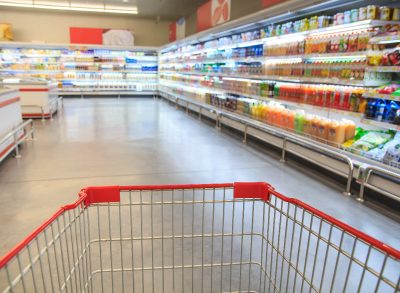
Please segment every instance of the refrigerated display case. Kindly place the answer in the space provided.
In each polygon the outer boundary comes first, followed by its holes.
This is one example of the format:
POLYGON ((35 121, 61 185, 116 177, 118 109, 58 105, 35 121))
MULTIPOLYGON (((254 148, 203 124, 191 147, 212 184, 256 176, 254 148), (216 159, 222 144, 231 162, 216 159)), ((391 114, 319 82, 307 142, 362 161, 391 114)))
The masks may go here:
POLYGON ((374 174, 383 169, 378 178, 391 177, 378 183, 379 188, 395 199, 400 199, 400 153, 396 148, 400 143, 400 75, 400 54, 399 41, 400 21, 397 17, 399 7, 393 7, 396 3, 385 1, 393 6, 361 6, 365 2, 336 0, 265 19, 261 12, 167 45, 160 50, 159 89, 161 95, 178 104, 194 111, 217 113, 207 115, 218 121, 217 125, 224 125, 243 131, 245 140, 248 134, 260 138, 287 151, 286 147, 296 140, 297 145, 289 151, 352 179, 355 178, 367 186, 375 175, 369 175, 372 165, 374 174), (344 166, 338 166, 337 160, 344 162, 344 166), (346 172, 355 165, 355 172, 346 172), (333 14, 321 14, 326 10, 333 14))
POLYGON ((1 85, 5 87, 17 90, 19 92, 21 112, 23 118, 51 118, 54 113, 58 110, 60 98, 58 96, 58 89, 57 82, 39 79, 28 79, 10 78, 6 78, 0 81, 1 85))
POLYGON ((22 118, 21 111, 20 98, 18 90, 5 88, 0 85, 0 161, 7 156, 8 152, 13 148, 16 141, 23 138, 24 132, 22 129, 14 133, 14 135, 8 135, 11 133, 19 126, 22 124, 22 118))
POLYGON ((0 76, 27 78, 35 77, 57 81, 60 94, 64 96, 73 95, 151 95, 155 93, 157 85, 157 72, 158 66, 157 49, 149 47, 110 47, 90 45, 63 45, 16 43, 0 43, 0 76))

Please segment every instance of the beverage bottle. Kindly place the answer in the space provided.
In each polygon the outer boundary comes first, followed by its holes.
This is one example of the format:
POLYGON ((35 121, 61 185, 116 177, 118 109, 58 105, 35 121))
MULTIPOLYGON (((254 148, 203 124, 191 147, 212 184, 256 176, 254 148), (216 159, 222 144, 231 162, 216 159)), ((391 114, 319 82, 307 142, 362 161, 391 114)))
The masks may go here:
POLYGON ((295 121, 294 123, 295 117, 295 112, 293 111, 289 111, 287 123, 287 128, 290 130, 294 130, 295 126, 295 121))
POLYGON ((376 113, 377 105, 377 101, 374 99, 369 99, 367 104, 366 113, 366 117, 369 118, 374 118, 376 113))
POLYGON ((396 117, 396 113, 398 112, 400 108, 398 104, 394 101, 391 101, 389 107, 388 112, 386 116, 386 118, 389 122, 393 122, 394 121, 396 117))
POLYGON ((275 83, 273 91, 273 95, 276 99, 277 98, 280 96, 280 86, 282 85, 276 84, 275 83))
POLYGON ((305 117, 304 116, 305 114, 303 110, 297 110, 294 119, 294 128, 296 132, 300 134, 303 133, 305 117))
POLYGON ((314 116, 311 120, 311 122, 310 135, 315 138, 319 137, 318 136, 318 132, 320 121, 320 117, 316 116, 314 116))
POLYGON ((329 120, 323 118, 319 120, 318 130, 318 134, 317 135, 320 141, 326 142, 328 138, 328 128, 329 120))
POLYGON ((385 116, 386 108, 386 104, 384 100, 380 99, 377 104, 375 116, 374 116, 377 121, 382 121, 385 116))
POLYGON ((360 100, 358 108, 355 112, 361 113, 365 113, 366 112, 367 104, 367 99, 364 98, 360 96, 359 100, 360 100))
POLYGON ((354 138, 356 129, 356 126, 354 122, 350 120, 344 119, 342 119, 341 123, 344 125, 345 129, 345 141, 347 141, 354 138))
POLYGON ((312 135, 312 121, 314 118, 314 116, 309 114, 306 114, 304 118, 304 120, 303 133, 308 135, 312 135))
POLYGON ((345 140, 345 125, 336 121, 333 121, 333 120, 328 123, 328 141, 335 146, 343 144, 345 140))

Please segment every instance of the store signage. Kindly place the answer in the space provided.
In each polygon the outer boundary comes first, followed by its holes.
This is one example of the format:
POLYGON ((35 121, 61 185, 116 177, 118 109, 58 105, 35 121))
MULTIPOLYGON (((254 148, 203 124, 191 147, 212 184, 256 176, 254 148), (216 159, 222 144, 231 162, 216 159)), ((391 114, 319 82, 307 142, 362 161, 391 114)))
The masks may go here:
POLYGON ((70 44, 85 44, 108 45, 130 46, 134 46, 134 37, 133 32, 129 30, 117 29, 91 28, 70 27, 70 44))
POLYGON ((185 32, 186 22, 184 17, 183 17, 174 22, 172 22, 169 26, 169 41, 171 42, 182 39, 185 37, 185 32))
POLYGON ((286 1, 288 0, 261 0, 262 2, 262 6, 263 8, 267 8, 286 1))
POLYGON ((197 32, 208 29, 214 26, 221 24, 230 20, 231 6, 231 0, 210 0, 198 8, 197 13, 197 32))

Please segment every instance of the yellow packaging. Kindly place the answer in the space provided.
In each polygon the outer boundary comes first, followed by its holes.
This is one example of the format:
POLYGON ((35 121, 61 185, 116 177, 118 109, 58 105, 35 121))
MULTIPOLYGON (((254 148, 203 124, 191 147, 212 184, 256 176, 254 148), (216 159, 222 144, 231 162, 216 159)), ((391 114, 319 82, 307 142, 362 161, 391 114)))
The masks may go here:
POLYGON ((7 23, 0 23, 0 41, 12 41, 13 39, 12 28, 11 24, 7 23))

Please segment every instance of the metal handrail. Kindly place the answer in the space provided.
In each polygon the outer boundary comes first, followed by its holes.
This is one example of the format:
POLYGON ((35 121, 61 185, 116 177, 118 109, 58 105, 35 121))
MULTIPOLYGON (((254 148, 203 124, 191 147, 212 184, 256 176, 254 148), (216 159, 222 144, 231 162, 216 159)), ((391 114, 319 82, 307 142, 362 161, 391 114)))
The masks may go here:
POLYGON ((11 148, 2 156, 0 158, 0 162, 5 158, 15 149, 16 153, 16 158, 20 158, 21 157, 19 151, 19 144, 25 140, 30 134, 31 140, 35 140, 34 133, 34 128, 33 121, 34 120, 30 119, 26 121, 25 121, 16 127, 10 132, 6 135, 0 140, 0 145, 6 143, 9 139, 13 139, 13 144, 11 148), (18 133, 20 130, 24 130, 25 132, 23 136, 24 137, 18 137, 18 133), (29 131, 25 131, 25 126, 30 125, 30 127, 29 131))
MULTIPOLYGON (((359 196, 357 200, 362 202, 364 201, 364 197, 365 187, 372 188, 370 189, 378 190, 374 187, 375 186, 368 183, 368 182, 373 172, 374 173, 389 176, 396 179, 400 180, 400 174, 374 166, 370 165, 368 165, 363 171, 363 173, 359 180, 360 186, 360 191, 359 196)), ((400 201, 400 197, 393 194, 384 190, 379 189, 379 192, 395 200, 400 201)))

